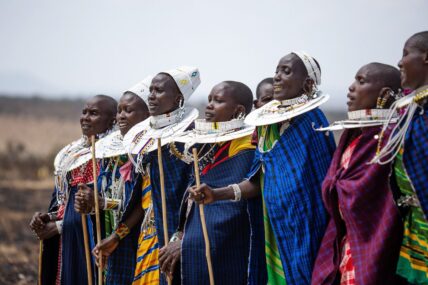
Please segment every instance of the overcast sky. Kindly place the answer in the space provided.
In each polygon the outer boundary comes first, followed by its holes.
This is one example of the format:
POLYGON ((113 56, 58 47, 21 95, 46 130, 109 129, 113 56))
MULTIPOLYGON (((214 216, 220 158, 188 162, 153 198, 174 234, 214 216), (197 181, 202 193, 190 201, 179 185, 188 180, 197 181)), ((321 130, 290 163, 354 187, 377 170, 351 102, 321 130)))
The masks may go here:
POLYGON ((322 88, 333 96, 327 106, 345 109, 347 88, 360 66, 375 61, 396 65, 401 56, 403 44, 408 37, 417 32, 428 29, 428 0, 369 0, 347 1, 343 0, 293 1, 234 1, 230 0, 200 1, 142 1, 74 0, 70 1, 22 0, 0 0, 0 93, 43 94, 50 96, 86 96, 102 93, 118 98, 124 90, 146 76, 181 65, 192 65, 200 68, 202 82, 195 96, 204 99, 214 85, 224 80, 235 80, 245 82, 253 91, 259 81, 273 74, 279 58, 294 50, 305 50, 320 62, 322 69, 322 88))

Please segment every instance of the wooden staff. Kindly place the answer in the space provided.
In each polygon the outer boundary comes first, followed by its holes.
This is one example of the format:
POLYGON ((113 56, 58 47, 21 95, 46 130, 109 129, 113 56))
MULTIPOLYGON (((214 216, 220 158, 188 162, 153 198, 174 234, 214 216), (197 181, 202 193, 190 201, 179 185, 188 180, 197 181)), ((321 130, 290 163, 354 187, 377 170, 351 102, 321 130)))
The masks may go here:
MULTIPOLYGON (((159 138, 158 141, 158 163, 160 175, 161 196, 162 206, 162 216, 163 224, 164 240, 165 246, 168 245, 169 241, 168 229, 167 220, 167 214, 166 199, 165 190, 164 177, 164 173, 162 157, 162 151, 161 138, 159 138)), ((168 285, 172 284, 171 279, 167 277, 168 285)))
POLYGON ((40 240, 39 243, 39 251, 38 268, 38 285, 42 285, 42 264, 43 246, 43 240, 40 240))
POLYGON ((86 261, 87 276, 88 280, 88 285, 92 285, 92 278, 91 259, 90 254, 89 241, 87 229, 86 215, 82 213, 81 217, 82 223, 82 227, 84 240, 84 244, 86 261))
MULTIPOLYGON (((214 285, 214 278, 211 257, 210 248, 210 244, 207 230, 203 204, 199 204, 199 207, 201 223, 205 242, 205 252, 206 256, 209 275, 210 283, 210 285, 214 285)), ((191 149, 193 153, 194 167, 195 173, 196 185, 199 189, 200 185, 200 178, 198 162, 198 156, 196 148, 191 149)))
MULTIPOLYGON (((95 136, 91 137, 92 146, 91 151, 92 149, 92 162, 93 168, 94 198, 96 222, 97 244, 101 244, 101 233, 100 220, 99 207, 98 196, 97 175, 97 164, 95 154, 95 136)), ((99 255, 100 257, 101 255, 101 260, 99 261, 98 274, 98 284, 101 285, 103 284, 103 267, 102 260, 103 262, 102 253, 100 250, 99 255)))

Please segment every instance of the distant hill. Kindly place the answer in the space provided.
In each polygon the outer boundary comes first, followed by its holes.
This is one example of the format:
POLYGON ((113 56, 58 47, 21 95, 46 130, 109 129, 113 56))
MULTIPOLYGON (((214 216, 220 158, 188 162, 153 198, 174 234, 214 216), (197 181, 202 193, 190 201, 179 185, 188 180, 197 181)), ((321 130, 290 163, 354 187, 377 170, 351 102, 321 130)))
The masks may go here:
POLYGON ((76 121, 79 117, 84 103, 84 99, 52 99, 37 97, 14 97, 0 94, 0 115, 11 115, 23 117, 40 118, 56 118, 64 120, 71 120, 76 121))

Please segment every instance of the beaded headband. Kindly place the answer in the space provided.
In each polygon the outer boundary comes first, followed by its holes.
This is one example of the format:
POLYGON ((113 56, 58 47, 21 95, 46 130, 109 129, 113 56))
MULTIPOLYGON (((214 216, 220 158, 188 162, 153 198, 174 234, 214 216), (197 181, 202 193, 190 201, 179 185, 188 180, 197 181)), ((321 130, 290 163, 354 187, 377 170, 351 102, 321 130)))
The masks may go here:
POLYGON ((314 81, 316 85, 320 85, 321 83, 321 71, 314 59, 313 57, 302 51, 298 52, 291 52, 296 55, 301 59, 304 64, 307 71, 309 77, 314 81))

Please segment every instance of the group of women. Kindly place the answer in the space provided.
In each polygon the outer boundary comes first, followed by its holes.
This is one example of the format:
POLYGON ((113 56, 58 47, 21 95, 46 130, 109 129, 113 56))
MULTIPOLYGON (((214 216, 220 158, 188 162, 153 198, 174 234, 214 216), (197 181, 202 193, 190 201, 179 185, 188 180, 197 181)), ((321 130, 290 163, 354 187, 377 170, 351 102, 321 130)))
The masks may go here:
POLYGON ((250 89, 239 81, 223 81, 213 87, 209 95, 204 119, 197 119, 199 112, 186 104, 201 81, 198 68, 184 66, 149 76, 125 92, 118 103, 109 96, 97 95, 86 102, 80 119, 82 138, 64 147, 55 158, 55 186, 48 212, 34 214, 29 226, 42 242, 40 284, 93 284, 102 267, 102 281, 107 284, 353 284, 428 284, 428 116, 425 112, 428 105, 428 30, 411 36, 405 43, 398 69, 390 65, 375 62, 363 65, 357 72, 348 92, 348 119, 330 124, 319 107, 330 97, 317 88, 321 83, 321 67, 316 59, 304 52, 291 52, 280 59, 273 78, 262 80, 257 87, 255 101, 250 89), (344 130, 336 147, 332 132, 336 130, 344 130), (101 222, 97 224, 94 213, 99 213, 101 222), (91 249, 90 259, 84 247, 91 249))

